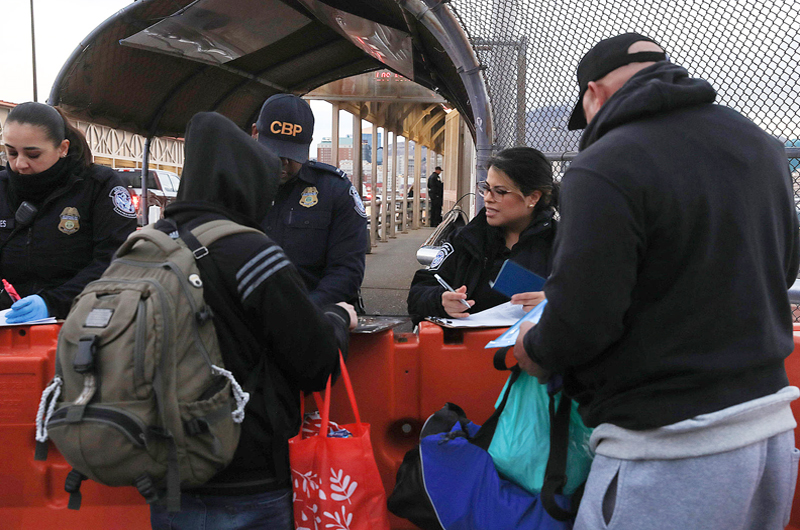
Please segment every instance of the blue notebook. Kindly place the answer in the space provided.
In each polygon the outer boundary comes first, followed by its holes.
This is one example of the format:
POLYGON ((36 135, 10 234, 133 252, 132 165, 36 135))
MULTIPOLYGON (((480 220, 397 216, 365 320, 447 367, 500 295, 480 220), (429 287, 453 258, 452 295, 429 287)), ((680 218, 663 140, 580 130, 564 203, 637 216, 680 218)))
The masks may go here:
POLYGON ((542 291, 545 283, 546 279, 536 274, 522 266, 510 260, 505 260, 497 277, 490 285, 493 289, 509 297, 519 293, 542 291))

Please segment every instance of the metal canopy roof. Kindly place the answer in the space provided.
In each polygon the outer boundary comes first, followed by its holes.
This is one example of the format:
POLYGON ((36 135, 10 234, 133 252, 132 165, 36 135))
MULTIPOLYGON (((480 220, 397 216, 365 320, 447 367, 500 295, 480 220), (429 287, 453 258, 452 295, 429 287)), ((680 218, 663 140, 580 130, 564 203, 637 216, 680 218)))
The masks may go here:
POLYGON ((198 111, 219 111, 247 130, 267 96, 280 92, 291 92, 301 95, 334 80, 387 67, 440 94, 459 110, 473 128, 474 117, 463 79, 464 66, 456 66, 441 44, 441 35, 435 36, 428 30, 438 31, 426 11, 443 7, 435 0, 431 8, 421 0, 279 0, 138 0, 108 19, 85 39, 66 62, 52 88, 48 103, 59 106, 77 118, 149 136, 182 136, 188 120, 198 111))

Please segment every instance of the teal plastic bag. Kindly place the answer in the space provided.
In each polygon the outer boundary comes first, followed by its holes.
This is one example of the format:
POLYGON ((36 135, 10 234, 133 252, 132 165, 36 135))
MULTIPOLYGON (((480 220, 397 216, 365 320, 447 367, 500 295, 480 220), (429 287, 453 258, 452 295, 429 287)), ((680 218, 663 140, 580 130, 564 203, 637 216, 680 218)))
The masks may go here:
MULTIPOLYGON (((550 437, 549 398, 546 384, 539 384, 537 379, 523 372, 512 386, 505 409, 500 416, 494 436, 488 450, 499 473, 506 478, 534 494, 540 493, 542 487, 550 448, 550 437)), ((577 403, 573 402, 570 417, 567 463, 567 482, 563 494, 572 494, 587 478, 594 455, 589 446, 589 441, 592 429, 585 426, 577 411, 577 403)), ((505 386, 496 405, 496 409, 505 392, 505 386)), ((556 396, 556 406, 561 398, 560 392, 556 396)))

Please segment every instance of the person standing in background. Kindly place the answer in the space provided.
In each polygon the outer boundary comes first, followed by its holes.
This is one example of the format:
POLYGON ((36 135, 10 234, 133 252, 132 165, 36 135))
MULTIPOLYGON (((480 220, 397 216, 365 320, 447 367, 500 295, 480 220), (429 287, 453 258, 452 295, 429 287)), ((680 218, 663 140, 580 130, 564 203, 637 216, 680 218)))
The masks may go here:
POLYGON ((443 183, 440 176, 442 171, 442 167, 436 166, 434 172, 429 176, 427 181, 428 193, 428 197, 430 201, 430 210, 431 214, 430 219, 430 227, 436 227, 441 223, 442 219, 443 195, 443 183))

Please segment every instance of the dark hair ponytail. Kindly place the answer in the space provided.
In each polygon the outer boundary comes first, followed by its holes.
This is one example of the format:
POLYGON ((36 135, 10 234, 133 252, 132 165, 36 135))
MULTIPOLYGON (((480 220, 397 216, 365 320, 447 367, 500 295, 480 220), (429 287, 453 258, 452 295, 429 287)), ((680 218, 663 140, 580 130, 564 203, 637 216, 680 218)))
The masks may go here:
POLYGON ((92 164, 92 156, 90 148, 84 134, 72 125, 60 109, 39 102, 27 102, 16 106, 10 112, 7 118, 7 122, 13 122, 41 127, 46 133, 47 138, 57 146, 66 138, 70 143, 68 154, 82 166, 87 167, 92 164))
POLYGON ((513 147, 501 151, 487 162, 487 169, 493 167, 505 173, 519 188, 524 195, 529 195, 534 191, 539 190, 542 194, 534 209, 534 213, 546 209, 556 209, 558 202, 558 185, 553 181, 552 168, 551 164, 540 151, 529 147, 513 147))

